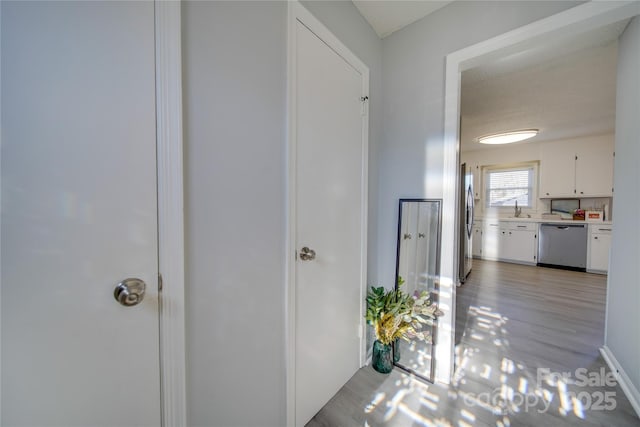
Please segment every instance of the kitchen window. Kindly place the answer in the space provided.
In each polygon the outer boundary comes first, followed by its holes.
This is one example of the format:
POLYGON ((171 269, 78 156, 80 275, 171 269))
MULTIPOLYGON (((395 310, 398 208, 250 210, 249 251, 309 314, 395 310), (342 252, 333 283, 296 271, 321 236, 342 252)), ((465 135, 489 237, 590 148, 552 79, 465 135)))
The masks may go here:
POLYGON ((494 166, 485 168, 485 206, 491 208, 510 207, 514 207, 517 203, 518 207, 527 208, 535 208, 536 197, 535 193, 537 189, 535 184, 537 181, 537 163, 528 163, 509 167, 503 166, 494 166))

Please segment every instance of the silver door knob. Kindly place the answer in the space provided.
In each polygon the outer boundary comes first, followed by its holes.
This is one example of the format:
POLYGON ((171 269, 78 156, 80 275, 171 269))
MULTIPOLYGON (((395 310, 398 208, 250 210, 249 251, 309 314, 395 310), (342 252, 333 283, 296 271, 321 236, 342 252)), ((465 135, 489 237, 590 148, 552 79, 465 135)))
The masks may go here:
POLYGON ((307 261, 314 260, 316 256, 316 255, 315 251, 307 247, 303 247, 300 251, 300 259, 303 261, 307 261))
POLYGON ((145 282, 140 279, 134 278, 127 278, 118 284, 115 288, 114 293, 114 297, 118 302, 124 306, 134 306, 138 304, 143 300, 146 287, 145 282))

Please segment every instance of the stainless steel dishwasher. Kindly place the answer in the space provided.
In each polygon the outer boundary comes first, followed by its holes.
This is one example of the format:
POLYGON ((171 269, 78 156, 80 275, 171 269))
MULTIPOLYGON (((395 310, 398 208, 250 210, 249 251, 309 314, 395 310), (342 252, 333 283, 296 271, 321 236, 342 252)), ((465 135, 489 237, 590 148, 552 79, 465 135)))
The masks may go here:
POLYGON ((540 226, 538 266, 556 267, 580 271, 586 271, 587 247, 587 228, 586 224, 572 224, 542 223, 540 226))

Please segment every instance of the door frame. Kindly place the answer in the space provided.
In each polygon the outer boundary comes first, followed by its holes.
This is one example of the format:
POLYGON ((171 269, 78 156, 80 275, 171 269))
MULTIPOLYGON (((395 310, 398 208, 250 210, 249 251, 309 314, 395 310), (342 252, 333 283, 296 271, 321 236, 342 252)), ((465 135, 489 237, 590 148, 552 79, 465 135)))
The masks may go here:
POLYGON ((161 422, 162 427, 180 427, 186 425, 186 363, 185 308, 184 226, 182 96, 181 17, 181 1, 154 0, 155 22, 156 139, 158 225, 158 269, 161 279, 159 297, 160 386, 161 422))
MULTIPOLYGON (((355 55, 316 18, 296 0, 288 1, 287 36, 287 136, 286 218, 285 307, 285 356, 286 426, 295 427, 296 377, 295 342, 296 326, 296 284, 295 280, 296 262, 296 169, 296 151, 297 145, 296 118, 297 72, 296 74, 297 22, 301 23, 317 36, 362 75, 362 96, 368 99, 369 87, 369 68, 355 55)), ((360 349, 359 353, 360 367, 364 366, 366 362, 364 311, 364 299, 366 286, 367 262, 367 249, 368 179, 368 119, 369 113, 368 102, 364 101, 362 120, 362 136, 363 140, 362 163, 363 169, 361 194, 362 218, 360 303, 359 310, 361 320, 359 329, 360 349)))
POLYGON ((154 0, 155 40, 156 124, 157 207, 158 219, 158 271, 164 284, 159 293, 159 322, 160 392, 161 422, 163 427, 180 427, 186 425, 186 386, 184 292, 184 261, 183 174, 181 43, 181 1, 170 1, 154 0))
POLYGON ((460 116, 461 72, 495 59, 506 54, 518 52, 544 42, 552 42, 555 37, 577 35, 619 21, 639 15, 637 1, 625 2, 588 2, 551 16, 446 55, 444 123, 443 205, 441 276, 441 303, 451 308, 439 319, 439 323, 444 323, 443 331, 450 330, 449 334, 442 333, 436 347, 436 381, 449 384, 454 372, 456 301, 456 273, 458 269, 458 219, 456 214, 458 207, 459 153, 460 149, 459 132, 460 116))

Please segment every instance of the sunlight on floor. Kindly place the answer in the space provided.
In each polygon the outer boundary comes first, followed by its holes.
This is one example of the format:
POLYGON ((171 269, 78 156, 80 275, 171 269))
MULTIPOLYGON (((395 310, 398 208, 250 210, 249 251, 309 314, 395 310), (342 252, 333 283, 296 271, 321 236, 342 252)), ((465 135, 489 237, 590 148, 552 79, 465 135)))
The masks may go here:
MULTIPOLYGON (((585 420, 585 410, 581 400, 569 388, 561 373, 545 370, 543 376, 537 375, 522 362, 509 358, 508 318, 486 306, 469 306, 463 342, 456 348, 456 368, 453 384, 449 387, 444 385, 424 383, 409 374, 396 372, 393 380, 394 394, 380 391, 374 394, 369 404, 365 406, 364 413, 371 414, 384 407, 383 421, 385 425, 440 426, 470 427, 476 425, 485 425, 488 419, 493 419, 496 426, 507 427, 513 425, 512 417, 517 414, 530 412, 535 415, 552 411, 562 417, 574 417, 585 420), (438 406, 443 403, 449 408, 454 408, 447 417, 442 417, 438 406)), ((388 381, 381 386, 388 389, 388 381)), ((368 422, 364 425, 374 425, 368 422)))
MULTIPOLYGON (((458 334, 455 343, 455 369, 451 384, 427 383, 397 368, 387 375, 379 374, 370 367, 362 368, 327 406, 326 414, 308 426, 373 427, 475 427, 486 426, 507 427, 523 425, 608 425, 638 427, 640 422, 618 384, 581 383, 577 373, 579 368, 598 378, 611 373, 597 350, 598 334, 593 332, 603 321, 604 304, 600 308, 600 299, 604 300, 606 281, 598 282, 598 277, 579 277, 580 281, 591 280, 591 296, 575 293, 575 284, 567 283, 568 272, 536 271, 535 283, 521 281, 523 268, 487 262, 477 264, 475 290, 473 282, 465 284, 466 297, 457 307, 458 334), (553 299, 547 296, 550 292, 561 297, 553 299), (522 296, 532 298, 523 304, 522 296), (538 275, 544 273, 543 283, 538 275)), ((407 359, 418 365, 418 358, 429 361, 417 345, 410 348, 407 359)))

